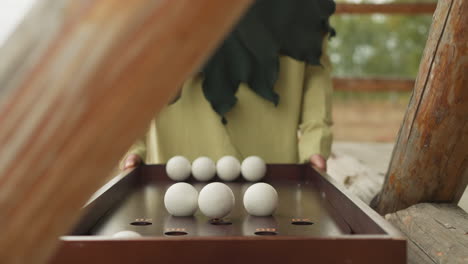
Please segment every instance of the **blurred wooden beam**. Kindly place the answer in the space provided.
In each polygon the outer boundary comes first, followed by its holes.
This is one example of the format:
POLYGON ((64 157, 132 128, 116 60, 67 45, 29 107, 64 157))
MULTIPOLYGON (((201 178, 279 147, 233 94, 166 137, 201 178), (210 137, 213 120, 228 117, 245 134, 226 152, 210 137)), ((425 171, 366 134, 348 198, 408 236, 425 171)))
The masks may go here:
POLYGON ((427 202, 440 202, 457 203, 461 197, 468 183, 468 49, 468 0, 440 0, 433 21, 416 82, 414 91, 403 122, 383 188, 375 203, 377 210, 382 214, 392 213, 418 203, 427 202))
POLYGON ((404 79, 391 79, 369 78, 333 78, 334 90, 337 91, 342 91, 365 92, 408 92, 412 91, 414 86, 415 82, 414 80, 404 79))
POLYGON ((433 14, 436 8, 437 3, 401 3, 379 4, 361 4, 341 3, 337 3, 336 14, 394 14, 433 14))
POLYGON ((149 122, 174 94, 176 88, 200 66, 205 58, 249 4, 250 0, 223 1, 215 0, 130 0, 89 0, 85 1, 67 0, 43 0, 38 2, 15 33, 0 51, 0 152, 0 260, 1 264, 26 263, 45 263, 56 247, 59 236, 65 234, 77 220, 81 206, 104 181, 110 171, 133 141, 144 132, 149 122))

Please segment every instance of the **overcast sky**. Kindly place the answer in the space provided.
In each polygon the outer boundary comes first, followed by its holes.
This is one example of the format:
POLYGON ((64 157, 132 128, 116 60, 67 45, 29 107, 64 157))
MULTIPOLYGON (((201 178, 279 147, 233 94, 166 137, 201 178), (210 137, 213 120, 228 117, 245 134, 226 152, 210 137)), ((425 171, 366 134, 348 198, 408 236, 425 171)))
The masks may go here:
POLYGON ((7 37, 8 37, 15 28, 24 15, 31 6, 36 0, 0 0, 0 45, 2 45, 7 37))

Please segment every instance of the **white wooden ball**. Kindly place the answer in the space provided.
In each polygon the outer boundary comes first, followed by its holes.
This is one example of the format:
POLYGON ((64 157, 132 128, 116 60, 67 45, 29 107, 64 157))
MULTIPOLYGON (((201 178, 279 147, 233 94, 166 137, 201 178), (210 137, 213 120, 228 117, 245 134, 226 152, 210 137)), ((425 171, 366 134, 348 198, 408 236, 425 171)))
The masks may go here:
POLYGON ((216 168, 217 174, 219 178, 225 181, 232 181, 239 177, 241 170, 241 165, 238 159, 232 156, 225 156, 218 160, 216 164, 216 168))
POLYGON ((114 234, 113 235, 112 237, 115 238, 125 239, 128 238, 137 238, 142 236, 138 233, 133 231, 125 230, 126 231, 121 231, 114 234))
POLYGON ((235 202, 235 198, 233 192, 226 184, 215 182, 207 185, 201 190, 198 199, 198 204, 201 212, 208 217, 213 218, 222 218, 226 216, 230 213, 234 206, 235 202))
POLYGON ((191 185, 184 182, 171 185, 167 190, 164 197, 164 203, 167 210, 171 215, 176 216, 192 216, 197 209, 198 205, 198 193, 196 189, 191 185))
POLYGON ((182 156, 174 156, 167 162, 166 167, 166 172, 169 178, 170 178, 175 181, 183 181, 190 177, 191 169, 191 165, 189 160, 182 156))
POLYGON ((216 172, 216 166, 215 164, 210 158, 206 157, 198 157, 192 164, 192 173, 193 177, 199 181, 208 181, 212 179, 215 176, 216 172))
POLYGON ((269 216, 273 214, 277 207, 278 203, 278 196, 277 192, 274 187, 268 184, 264 183, 256 183, 249 187, 244 194, 243 201, 244 206, 246 210, 250 215, 255 216, 269 216))
POLYGON ((241 172, 243 177, 248 181, 250 181, 255 182, 260 180, 265 176, 267 169, 267 167, 265 161, 261 158, 257 156, 251 156, 244 159, 244 160, 241 165, 241 172))

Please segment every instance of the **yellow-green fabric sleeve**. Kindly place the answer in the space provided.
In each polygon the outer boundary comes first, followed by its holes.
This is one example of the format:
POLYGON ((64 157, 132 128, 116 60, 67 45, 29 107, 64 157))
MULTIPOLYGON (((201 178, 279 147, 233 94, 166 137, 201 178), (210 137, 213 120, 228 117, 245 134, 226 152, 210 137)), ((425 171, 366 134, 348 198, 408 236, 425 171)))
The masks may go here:
POLYGON ((330 155, 333 136, 331 131, 332 119, 331 113, 332 99, 332 92, 333 88, 331 76, 331 64, 326 51, 327 37, 324 41, 323 54, 321 58, 321 66, 315 66, 307 65, 304 83, 304 94, 302 110, 302 116, 301 123, 299 127, 299 158, 301 162, 308 162, 311 155, 318 154, 322 155, 327 160, 330 155))

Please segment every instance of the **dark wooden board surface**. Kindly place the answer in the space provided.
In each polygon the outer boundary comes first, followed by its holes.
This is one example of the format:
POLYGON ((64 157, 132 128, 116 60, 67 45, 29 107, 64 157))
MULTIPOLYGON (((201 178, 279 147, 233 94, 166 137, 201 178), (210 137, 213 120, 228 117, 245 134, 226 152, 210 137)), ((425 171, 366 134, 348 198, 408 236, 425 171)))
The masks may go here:
MULTIPOLYGON (((147 174, 147 180, 135 185, 132 190, 117 208, 99 221, 87 234, 102 236, 109 236, 120 231, 127 230, 135 231, 145 236, 165 236, 165 233, 174 230, 184 230, 188 236, 251 236, 262 230, 275 230, 270 234, 293 236, 328 237, 346 234, 351 234, 352 230, 335 209, 327 201, 324 193, 319 190, 317 185, 308 177, 302 177, 298 174, 284 171, 282 175, 271 174, 263 180, 274 186, 278 193, 279 199, 279 206, 272 217, 250 217, 243 207, 243 194, 253 183, 240 180, 226 184, 232 189, 236 200, 234 209, 226 218, 226 222, 233 223, 229 225, 213 225, 210 220, 198 210, 193 217, 173 217, 169 215, 164 206, 164 195, 166 191, 174 182, 167 177, 161 167, 156 167, 147 174), (313 225, 296 225, 291 223, 299 220, 309 221, 313 225), (147 221, 148 225, 131 225, 131 223, 142 219, 147 221)), ((195 182, 189 182, 199 191, 209 183, 195 182)))

